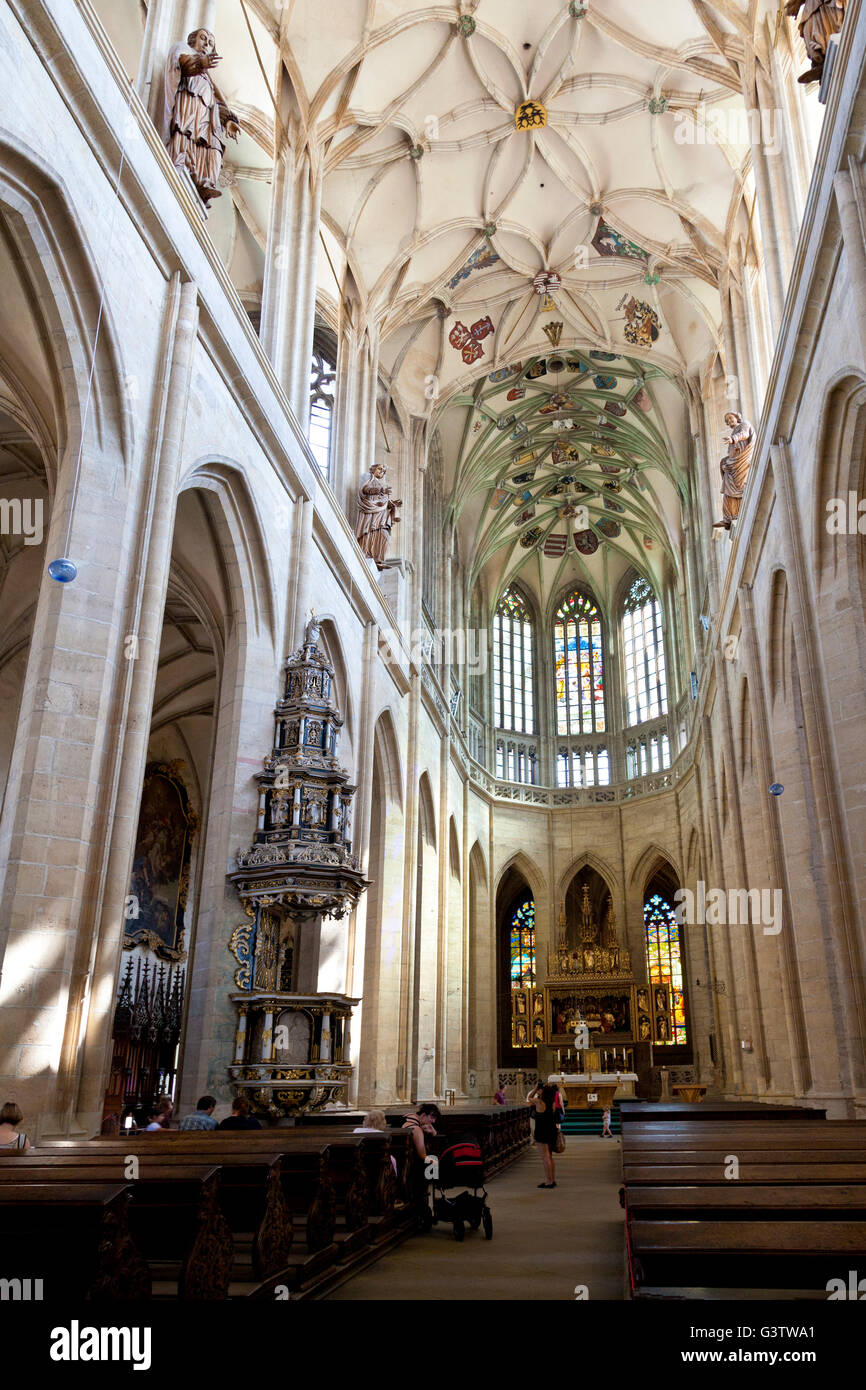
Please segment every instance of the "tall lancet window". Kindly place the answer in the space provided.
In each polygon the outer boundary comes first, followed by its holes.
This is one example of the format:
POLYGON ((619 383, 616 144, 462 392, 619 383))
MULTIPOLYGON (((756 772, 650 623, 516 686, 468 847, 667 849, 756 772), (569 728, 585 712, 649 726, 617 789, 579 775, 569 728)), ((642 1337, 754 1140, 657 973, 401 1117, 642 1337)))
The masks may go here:
POLYGON ((495 612, 493 623, 493 675, 494 723, 497 728, 530 734, 534 732, 532 621, 528 605, 518 590, 512 587, 505 591, 495 612))
POLYGON ((580 591, 575 591, 563 601, 556 614, 554 625, 554 645, 557 723, 558 736, 605 732, 604 669, 601 617, 595 603, 580 591))
POLYGON ((670 1013, 662 1011, 666 1016, 666 1024, 661 1026, 655 1000, 651 1011, 654 1015, 653 1036, 656 1043, 686 1044, 688 1040, 686 1022, 682 954, 680 932, 673 907, 660 893, 656 892, 647 897, 644 906, 644 915, 648 976, 650 988, 659 985, 668 986, 670 1013))
POLYGON ((662 628, 661 607, 652 589, 645 579, 638 576, 631 585, 625 598, 622 622, 623 648, 626 687, 627 725, 632 726, 665 714, 668 709, 665 662, 662 628))
POLYGON ((312 452, 323 475, 329 478, 331 440, 334 408, 334 386, 336 373, 335 367, 318 347, 314 350, 311 366, 310 391, 310 410, 308 436, 312 452))

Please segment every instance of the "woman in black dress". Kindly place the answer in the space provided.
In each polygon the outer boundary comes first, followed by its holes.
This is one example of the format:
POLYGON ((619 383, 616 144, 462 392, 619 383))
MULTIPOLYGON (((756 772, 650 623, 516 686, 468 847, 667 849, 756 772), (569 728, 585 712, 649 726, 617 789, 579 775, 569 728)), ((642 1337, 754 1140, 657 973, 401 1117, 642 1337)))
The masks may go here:
POLYGON ((555 1172, 554 1147, 556 1139, 555 1100, 557 1091, 554 1085, 547 1084, 543 1085, 539 1082, 529 1094, 526 1101, 533 1105, 535 1113, 535 1141, 538 1146, 544 1167, 545 1181, 539 1184, 539 1188, 546 1189, 556 1187, 555 1172))

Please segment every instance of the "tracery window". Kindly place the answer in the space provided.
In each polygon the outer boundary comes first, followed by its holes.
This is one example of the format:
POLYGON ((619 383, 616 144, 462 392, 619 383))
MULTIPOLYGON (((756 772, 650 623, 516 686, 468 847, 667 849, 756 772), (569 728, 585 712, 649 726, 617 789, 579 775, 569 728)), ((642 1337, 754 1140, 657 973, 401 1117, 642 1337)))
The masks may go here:
POLYGON ((557 724, 557 734, 561 735, 605 732, 604 673, 601 618, 595 603, 580 591, 575 591, 559 606, 554 623, 554 646, 557 724))
POLYGON ((665 714, 668 708, 661 607, 652 589, 645 579, 638 576, 631 585, 625 600, 622 622, 623 651, 625 670, 627 714, 627 726, 632 726, 665 714))
POLYGON ((325 477, 329 477, 331 440, 334 408, 336 371, 334 366, 317 347, 312 356, 310 383, 310 408, 308 438, 312 452, 321 471, 325 477))
POLYGON ((687 1043, 682 957, 680 933, 673 907, 660 893, 653 893, 644 904, 645 937, 649 985, 666 984, 670 986, 672 1008, 671 1035, 669 1039, 659 1041, 658 1045, 687 1043))
POLYGON ((518 589, 510 588, 504 592, 495 613, 493 623, 493 684, 494 724, 497 728, 530 734, 534 732, 532 621, 531 612, 518 589))
POLYGON ((537 1040, 543 1041, 543 1023, 540 1038, 536 1019, 539 1015, 536 999, 535 909, 532 897, 528 895, 517 906, 511 918, 510 933, 511 1041, 515 1048, 529 1048, 535 1046, 537 1040))

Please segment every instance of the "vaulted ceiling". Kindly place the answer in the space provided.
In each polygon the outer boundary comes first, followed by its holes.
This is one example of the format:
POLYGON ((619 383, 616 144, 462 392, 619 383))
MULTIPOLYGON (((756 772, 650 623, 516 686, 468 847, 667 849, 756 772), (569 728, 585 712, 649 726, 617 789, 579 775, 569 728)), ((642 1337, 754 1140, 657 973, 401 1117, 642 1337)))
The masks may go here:
MULTIPOLYGON (((242 120, 243 134, 226 156, 224 197, 213 207, 209 227, 250 307, 260 296, 278 71, 291 85, 289 126, 294 145, 307 147, 323 179, 319 303, 336 324, 346 303, 377 340, 382 373, 397 407, 438 421, 444 448, 445 483, 461 528, 460 551, 473 570, 517 563, 526 550, 499 542, 506 515, 479 523, 511 442, 493 428, 478 429, 480 403, 507 415, 507 390, 493 398, 495 372, 549 353, 612 353, 616 387, 598 386, 595 371, 540 378, 512 413, 537 436, 529 416, 549 388, 580 395, 580 431, 596 412, 613 416, 618 444, 638 460, 638 480, 625 498, 622 550, 644 549, 643 536, 676 553, 678 476, 688 464, 683 377, 709 369, 721 345, 720 280, 737 239, 755 244, 753 181, 747 123, 719 116, 744 111, 743 92, 753 90, 756 64, 767 69, 780 22, 776 0, 531 0, 467 0, 432 5, 404 0, 341 0, 325 9, 319 0, 216 0, 214 26, 222 62, 217 81, 242 120), (653 408, 633 408, 634 387, 643 372, 653 408), (619 399, 627 414, 606 409, 619 399)), ((534 525, 544 530, 553 513, 535 498, 534 525)))

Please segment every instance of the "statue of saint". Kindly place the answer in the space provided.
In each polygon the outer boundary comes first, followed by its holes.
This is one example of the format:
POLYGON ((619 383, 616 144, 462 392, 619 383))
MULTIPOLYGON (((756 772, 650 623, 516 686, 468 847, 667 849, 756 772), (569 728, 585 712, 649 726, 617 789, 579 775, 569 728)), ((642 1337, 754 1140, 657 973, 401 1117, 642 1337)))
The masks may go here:
POLYGON ((715 526, 729 528, 738 515, 752 459, 756 437, 753 425, 737 412, 727 412, 724 420, 731 429, 731 434, 725 437, 728 443, 728 450, 720 463, 722 481, 723 517, 715 526))
POLYGON ((821 80, 829 38, 841 30, 846 8, 847 0, 790 0, 785 6, 785 14, 794 19, 803 11, 798 23, 798 29, 804 41, 811 67, 797 78, 799 83, 805 84, 821 80))
POLYGON ((392 500, 390 487, 385 486, 383 481, 386 471, 385 464, 375 462, 369 472, 362 478, 358 493, 358 512, 355 529, 355 533, 364 554, 375 561, 378 567, 382 568, 393 524, 400 521, 398 510, 402 505, 402 500, 392 500))
POLYGON ((321 629, 320 623, 316 617, 314 612, 311 611, 311 617, 305 628, 304 639, 303 645, 305 649, 315 649, 318 645, 321 629))
POLYGON ((163 137, 175 168, 187 169, 206 208, 214 198, 222 196, 218 184, 225 148, 225 136, 236 140, 240 130, 237 118, 224 101, 209 73, 222 60, 215 50, 215 39, 211 32, 203 28, 190 33, 186 41, 173 45, 169 52, 165 75, 164 124, 163 137))

